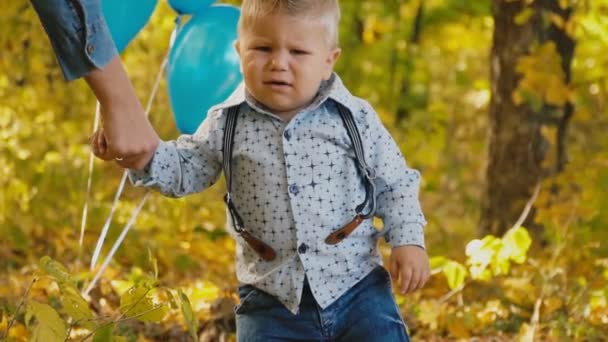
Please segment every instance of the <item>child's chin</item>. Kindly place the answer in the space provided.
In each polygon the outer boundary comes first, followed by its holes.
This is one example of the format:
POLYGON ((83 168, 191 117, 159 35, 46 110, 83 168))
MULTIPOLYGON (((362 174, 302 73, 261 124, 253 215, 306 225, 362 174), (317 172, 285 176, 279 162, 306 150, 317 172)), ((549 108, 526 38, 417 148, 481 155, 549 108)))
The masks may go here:
POLYGON ((284 112, 288 112, 293 110, 296 108, 292 103, 285 101, 269 101, 269 102, 265 104, 268 108, 269 108, 274 112, 279 112, 283 113, 284 112))

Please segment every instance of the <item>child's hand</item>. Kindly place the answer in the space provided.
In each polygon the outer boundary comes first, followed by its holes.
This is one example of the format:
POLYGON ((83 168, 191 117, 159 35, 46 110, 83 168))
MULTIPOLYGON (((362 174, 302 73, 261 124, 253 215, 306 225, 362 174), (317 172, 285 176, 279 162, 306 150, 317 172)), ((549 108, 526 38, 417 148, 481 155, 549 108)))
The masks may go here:
POLYGON ((405 245, 393 248, 390 257, 390 271, 392 279, 396 282, 400 281, 400 290, 402 294, 410 293, 418 289, 422 288, 430 276, 430 271, 429 260, 426 251, 421 247, 414 245, 405 245))

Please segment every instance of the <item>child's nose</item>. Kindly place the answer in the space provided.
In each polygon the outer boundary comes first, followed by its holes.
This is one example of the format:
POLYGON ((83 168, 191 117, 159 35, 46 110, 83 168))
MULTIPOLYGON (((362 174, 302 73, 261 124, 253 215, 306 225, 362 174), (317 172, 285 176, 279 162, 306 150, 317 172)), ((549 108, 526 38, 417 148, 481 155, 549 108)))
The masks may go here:
POLYGON ((286 54, 282 52, 277 52, 272 55, 270 61, 270 66, 271 70, 276 71, 280 71, 285 70, 287 69, 288 59, 288 54, 286 54))

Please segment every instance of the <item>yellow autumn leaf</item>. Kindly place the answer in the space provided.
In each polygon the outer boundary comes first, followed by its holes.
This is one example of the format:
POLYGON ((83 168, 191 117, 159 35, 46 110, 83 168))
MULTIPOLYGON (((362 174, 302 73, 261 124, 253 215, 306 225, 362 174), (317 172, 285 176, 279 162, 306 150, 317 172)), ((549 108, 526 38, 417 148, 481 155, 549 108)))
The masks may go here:
POLYGON ((548 83, 546 87, 545 97, 546 103, 557 106, 563 106, 568 100, 570 96, 570 91, 561 80, 555 79, 553 81, 548 83))
POLYGON ((181 310, 191 336, 194 341, 198 340, 197 336, 198 326, 198 320, 192 308, 191 302, 186 294, 180 289, 178 292, 181 304, 181 310))
POLYGON ((550 296, 552 297, 545 298, 542 303, 543 305, 542 309, 543 315, 550 315, 557 310, 563 307, 564 303, 562 299, 556 296, 550 296))
POLYGON ((377 17, 375 16, 371 16, 364 22, 364 27, 362 39, 365 44, 370 44, 374 43, 376 39, 375 40, 376 27, 378 23, 377 17))
POLYGON ((431 331, 437 330, 438 326, 438 320, 441 313, 442 307, 436 300, 423 300, 419 303, 416 317, 421 323, 429 327, 431 331))
POLYGON ((64 322, 53 308, 47 304, 41 303, 32 300, 27 303, 25 321, 29 331, 31 332, 30 341, 37 342, 64 342, 67 334, 67 329, 64 322))
POLYGON ((524 101, 523 97, 522 96, 520 91, 516 90, 512 93, 512 99, 513 103, 517 105, 521 105, 524 101))
POLYGON ((517 263, 522 263, 526 260, 527 252, 530 246, 531 246, 532 240, 528 231, 528 230, 521 226, 509 230, 502 239, 504 244, 504 248, 506 251, 509 259, 517 263))
POLYGON ((566 22, 564 20, 559 14, 555 13, 550 13, 549 16, 550 20, 556 27, 560 29, 564 29, 565 25, 566 22))
POLYGON ((120 297, 120 310, 126 317, 134 317, 145 322, 157 322, 161 320, 167 311, 167 305, 155 303, 150 294, 152 288, 144 282, 141 282, 130 289, 120 297))
POLYGON ((454 318, 448 321, 447 328, 451 337, 460 338, 466 339, 471 337, 471 334, 469 330, 462 319, 454 318))
POLYGON ((88 304, 76 289, 70 286, 60 286, 61 291, 60 300, 62 305, 63 311, 67 314, 79 325, 89 328, 93 328, 95 325, 93 320, 95 316, 90 309, 88 304))
POLYGON ((519 13, 515 16, 514 20, 515 24, 520 25, 526 24, 535 12, 531 7, 526 7, 519 13))
POLYGON ((446 277, 449 286, 451 290, 458 288, 463 284, 465 279, 467 275, 467 271, 465 267, 461 264, 455 261, 449 260, 443 267, 443 272, 446 277))

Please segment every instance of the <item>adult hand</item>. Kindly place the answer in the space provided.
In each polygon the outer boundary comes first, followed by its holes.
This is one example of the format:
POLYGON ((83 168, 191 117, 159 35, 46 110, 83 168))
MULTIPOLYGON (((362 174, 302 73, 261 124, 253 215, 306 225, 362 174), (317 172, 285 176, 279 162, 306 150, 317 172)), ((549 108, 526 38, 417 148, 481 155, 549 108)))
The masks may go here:
POLYGON ((144 115, 133 114, 134 112, 123 107, 114 112, 110 113, 102 111, 104 119, 103 122, 103 134, 97 134, 103 137, 106 153, 102 159, 107 160, 114 160, 123 167, 131 169, 140 170, 146 166, 152 157, 160 141, 158 136, 147 119, 144 115))
MULTIPOLYGON (((118 56, 116 56, 111 62, 102 69, 92 70, 85 78, 87 82, 95 94, 101 105, 101 111, 103 123, 104 154, 101 158, 105 160, 116 160, 122 167, 139 170, 145 167, 153 155, 160 140, 150 123, 118 56)), ((97 142, 101 148, 101 141, 97 142)))
POLYGON ((145 167, 151 160, 155 151, 155 147, 134 153, 129 155, 125 155, 121 157, 117 156, 116 151, 111 149, 109 143, 108 145, 107 132, 102 128, 96 130, 90 138, 90 144, 94 155, 103 160, 108 161, 114 160, 121 166, 126 168, 139 170, 145 167))

